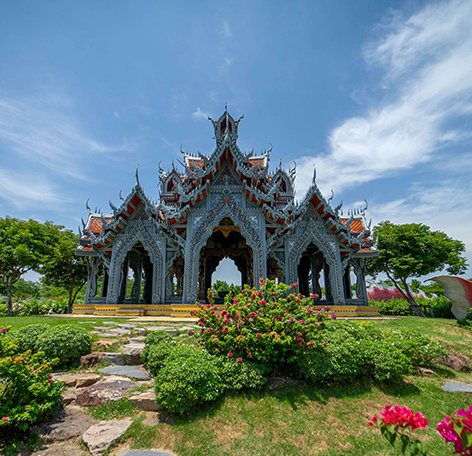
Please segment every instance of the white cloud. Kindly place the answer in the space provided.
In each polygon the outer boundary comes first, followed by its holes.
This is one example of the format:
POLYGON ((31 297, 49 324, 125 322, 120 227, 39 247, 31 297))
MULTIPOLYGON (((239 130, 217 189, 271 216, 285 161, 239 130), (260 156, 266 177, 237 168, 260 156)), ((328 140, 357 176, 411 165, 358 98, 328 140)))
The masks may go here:
POLYGON ((63 196, 58 194, 52 183, 35 174, 16 173, 4 170, 0 170, 0 194, 3 199, 11 202, 19 209, 23 209, 41 206, 42 208, 49 207, 57 209, 56 206, 68 201, 63 196))
POLYGON ((0 147, 9 149, 23 157, 26 163, 35 162, 57 173, 79 179, 85 178, 82 168, 84 158, 96 155, 130 150, 130 146, 125 143, 118 145, 107 145, 88 136, 79 126, 69 114, 56 104, 37 101, 28 101, 3 98, 0 102, 0 143, 0 147))
POLYGON ((232 32, 229 24, 227 20, 223 20, 222 24, 221 25, 220 30, 223 35, 228 38, 232 37, 232 32))
POLYGON ((192 115, 194 118, 201 119, 208 119, 209 115, 208 113, 204 112, 198 107, 196 111, 192 113, 192 115))
POLYGON ((447 122, 472 113, 472 79, 469 72, 472 67, 472 28, 469 21, 472 16, 472 2, 455 0, 427 6, 416 14, 403 21, 399 13, 394 14, 382 28, 383 36, 366 46, 364 53, 368 64, 382 68, 383 75, 378 84, 388 85, 388 94, 364 115, 347 119, 330 133, 328 151, 315 157, 303 156, 297 160, 298 168, 297 188, 301 196, 311 183, 312 171, 311 164, 316 164, 319 178, 318 183, 323 190, 333 188, 338 191, 382 177, 394 175, 400 171, 431 160, 444 144, 467 138, 468 132, 458 129, 452 130, 446 126, 447 122))

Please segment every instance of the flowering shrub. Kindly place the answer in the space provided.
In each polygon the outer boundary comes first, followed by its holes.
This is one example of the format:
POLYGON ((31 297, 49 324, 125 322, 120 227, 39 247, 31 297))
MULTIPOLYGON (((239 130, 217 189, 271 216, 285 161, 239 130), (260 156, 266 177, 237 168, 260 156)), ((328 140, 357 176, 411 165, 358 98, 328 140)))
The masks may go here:
POLYGON ((31 354, 31 350, 19 356, 7 356, 0 360, 0 376, 4 381, 4 388, 0 403, 0 431, 4 431, 16 429, 23 431, 27 430, 30 425, 43 420, 60 408, 61 404, 61 392, 64 387, 63 383, 56 382, 52 379, 51 368, 58 360, 47 362, 42 353, 31 354))
POLYGON ((446 416, 444 420, 438 424, 438 431, 443 438, 449 443, 450 441, 454 446, 454 450, 453 454, 458 454, 462 456, 472 456, 472 406, 468 406, 467 410, 457 410, 452 416, 446 416))
MULTIPOLYGON (((59 314, 63 314, 67 313, 68 307, 68 303, 66 299, 57 297, 58 298, 38 298, 34 297, 28 300, 23 300, 12 303, 13 316, 27 316, 38 315, 59 314)), ((6 298, 0 298, 0 316, 7 316, 7 302, 6 298)))
POLYGON ((81 327, 67 326, 58 326, 49 329, 40 335, 37 340, 35 346, 35 350, 44 352, 46 358, 50 360, 58 358, 61 364, 67 364, 73 361, 80 356, 91 352, 91 337, 87 331, 81 327))
POLYGON ((397 405, 393 407, 386 405, 379 415, 373 417, 369 424, 371 427, 375 424, 379 427, 382 434, 389 442, 393 447, 397 436, 400 433, 402 444, 402 454, 406 454, 407 449, 410 455, 427 456, 420 440, 411 440, 411 433, 418 429, 428 429, 428 422, 421 412, 413 413, 413 411, 406 407, 401 407, 397 405))
POLYGON ((396 288, 392 289, 382 288, 383 289, 374 286, 372 291, 367 292, 367 296, 369 301, 373 301, 377 302, 395 300, 404 300, 403 295, 396 288))
POLYGON ((218 315, 210 290, 208 296, 209 304, 200 306, 200 310, 192 312, 199 319, 201 344, 211 353, 264 364, 274 371, 287 368, 289 364, 295 362, 300 353, 308 347, 323 344, 322 333, 327 318, 336 319, 335 315, 328 316, 329 307, 322 309, 313 307, 313 294, 309 299, 289 291, 297 285, 289 286, 269 280, 262 280, 260 290, 246 286, 236 297, 227 296, 225 309, 218 315))

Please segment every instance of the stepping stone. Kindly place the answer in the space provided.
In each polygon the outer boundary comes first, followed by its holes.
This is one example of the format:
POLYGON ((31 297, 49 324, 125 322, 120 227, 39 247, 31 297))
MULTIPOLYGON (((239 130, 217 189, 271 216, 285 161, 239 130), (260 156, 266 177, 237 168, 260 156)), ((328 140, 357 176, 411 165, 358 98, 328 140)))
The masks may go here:
POLYGON ((143 336, 138 336, 140 337, 136 337, 128 339, 125 343, 125 344, 138 343, 144 343, 144 341, 145 337, 143 336))
POLYGON ((108 330, 111 332, 109 333, 114 333, 122 335, 127 335, 131 333, 131 331, 126 329, 117 328, 115 329, 108 330))
POLYGON ((90 427, 99 421, 86 414, 81 413, 71 414, 65 411, 60 411, 50 420, 38 427, 38 431, 41 437, 48 441, 59 440, 66 440, 78 437, 88 430, 90 427))
POLYGON ((459 392, 472 393, 472 385, 464 383, 453 381, 449 381, 443 386, 442 387, 443 390, 449 392, 459 392))
POLYGON ((61 393, 62 400, 62 404, 65 406, 69 405, 71 403, 75 400, 78 393, 78 390, 74 387, 70 387, 61 393))
POLYGON ((92 328, 96 331, 100 332, 105 331, 111 329, 107 326, 95 326, 97 327, 92 328))
POLYGON ((154 450, 150 449, 152 450, 128 450, 123 453, 122 453, 118 456, 175 456, 175 455, 166 451, 160 450, 154 450))
POLYGON ((105 353, 105 359, 111 363, 117 365, 123 365, 125 364, 125 360, 123 359, 123 355, 119 352, 108 352, 110 353, 105 353))
POLYGON ((102 333, 101 332, 100 337, 111 338, 115 338, 117 337, 116 334, 106 333, 102 333))
POLYGON ((109 366, 98 371, 102 373, 121 376, 129 377, 138 380, 150 380, 149 374, 143 367, 139 366, 109 366))
POLYGON ((83 441, 89 450, 91 454, 99 454, 105 451, 123 435, 132 423, 132 421, 128 419, 118 420, 103 421, 89 428, 83 435, 83 441))
POLYGON ((117 326, 122 329, 127 329, 129 330, 134 329, 138 326, 135 325, 125 324, 118 324, 117 326))
POLYGON ((86 321, 82 322, 79 322, 79 324, 94 324, 97 322, 95 321, 86 321))
POLYGON ((141 354, 146 344, 140 343, 130 343, 124 345, 121 350, 125 361, 125 365, 135 365, 142 364, 141 359, 141 354))
POLYGON ((93 345, 95 346, 110 347, 118 343, 120 341, 116 340, 112 341, 108 340, 97 340, 99 341, 95 341, 93 345))
POLYGON ((185 326, 178 329, 181 331, 186 331, 198 329, 198 326, 185 326))
POLYGON ((154 391, 147 391, 149 392, 142 393, 138 395, 133 395, 128 399, 135 404, 139 409, 146 411, 156 411, 160 410, 160 407, 156 400, 154 391))
POLYGON ((74 386, 78 388, 89 386, 97 382, 100 378, 99 374, 88 373, 70 373, 68 374, 58 375, 53 377, 57 380, 64 382, 68 386, 74 386))
POLYGON ((131 381, 127 378, 119 377, 109 377, 89 387, 82 389, 76 398, 75 403, 80 406, 94 406, 118 400, 125 396, 127 391, 137 386, 135 382, 131 381))
POLYGON ((84 451, 78 446, 64 445, 60 443, 56 443, 44 449, 41 449, 35 452, 31 453, 31 456, 82 456, 84 451))
POLYGON ((117 325, 117 322, 109 321, 104 321, 103 324, 108 325, 117 325))

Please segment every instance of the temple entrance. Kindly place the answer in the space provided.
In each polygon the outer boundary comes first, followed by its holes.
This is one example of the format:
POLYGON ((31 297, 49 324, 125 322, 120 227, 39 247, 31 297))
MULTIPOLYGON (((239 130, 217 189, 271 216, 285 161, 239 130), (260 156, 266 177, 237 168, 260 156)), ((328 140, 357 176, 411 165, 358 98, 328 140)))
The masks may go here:
POLYGON ((137 242, 127 254, 121 268, 120 283, 120 293, 118 299, 118 303, 152 303, 152 285, 153 265, 147 252, 144 248, 141 242, 137 242))
POLYGON ((238 270, 241 274, 241 285, 247 284, 253 286, 254 279, 253 266, 253 254, 252 250, 247 244, 239 229, 229 217, 225 217, 220 221, 219 225, 215 227, 205 246, 201 249, 199 265, 199 276, 198 299, 204 301, 206 298, 207 290, 212 286, 212 276, 222 259, 227 258, 233 260, 238 270))
POLYGON ((323 254, 317 246, 312 241, 303 253, 298 266, 298 280, 300 293, 308 297, 312 292, 317 295, 317 301, 325 301, 329 303, 333 302, 332 292, 330 282, 330 275, 329 266, 325 259, 323 254))

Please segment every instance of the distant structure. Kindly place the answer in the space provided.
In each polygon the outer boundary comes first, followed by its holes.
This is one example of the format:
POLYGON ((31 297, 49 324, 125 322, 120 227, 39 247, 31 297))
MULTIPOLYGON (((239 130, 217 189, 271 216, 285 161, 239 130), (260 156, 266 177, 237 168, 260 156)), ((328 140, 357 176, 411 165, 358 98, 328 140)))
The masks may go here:
POLYGON ((342 215, 342 202, 334 209, 324 197, 316 184, 316 172, 311 186, 301 203, 294 202, 295 168, 285 172, 281 166, 269 173, 269 155, 271 148, 260 155, 242 153, 237 144, 240 119, 236 120, 226 110, 217 121, 211 120, 217 146, 210 156, 183 153, 183 173, 174 167, 168 173, 159 168, 160 202, 153 202, 143 191, 136 171, 136 185, 119 206, 110 203, 112 214, 102 214, 90 209, 82 231, 76 254, 89 257, 89 278, 84 306, 76 306, 76 312, 94 312, 154 314, 163 313, 167 304, 190 304, 205 300, 206 290, 211 287, 211 276, 222 259, 231 258, 242 275, 242 283, 257 287, 261 278, 277 279, 286 283, 298 282, 300 293, 307 295, 312 291, 318 295, 321 302, 337 305, 366 305, 365 262, 368 258, 377 255, 365 217, 367 207, 342 215), (351 271, 356 279, 355 299, 351 290, 351 271), (134 285, 131 292, 127 291, 127 280, 134 275, 134 285), (97 276, 101 277, 101 286, 97 286, 97 276))

